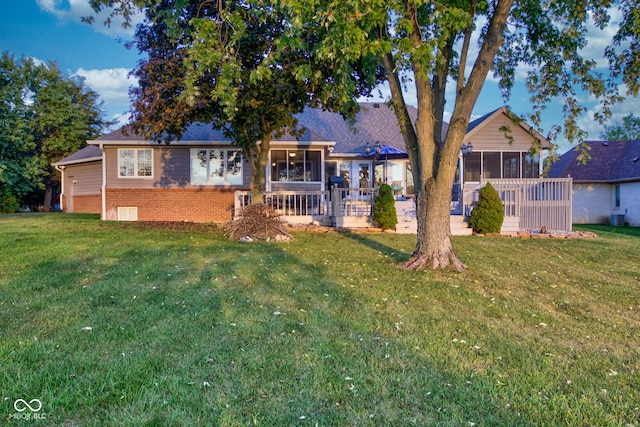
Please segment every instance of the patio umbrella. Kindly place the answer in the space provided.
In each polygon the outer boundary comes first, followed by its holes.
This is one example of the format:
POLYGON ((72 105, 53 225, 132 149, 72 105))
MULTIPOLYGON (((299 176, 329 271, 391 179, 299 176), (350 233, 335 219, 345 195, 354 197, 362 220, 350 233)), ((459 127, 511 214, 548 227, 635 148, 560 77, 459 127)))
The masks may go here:
POLYGON ((408 158, 408 154, 404 151, 389 145, 383 144, 381 147, 379 154, 380 158, 384 158, 386 160, 391 159, 395 159, 408 158))
POLYGON ((386 144, 381 144, 377 143, 380 147, 380 151, 377 153, 375 149, 368 142, 365 146, 365 156, 371 157, 375 157, 386 160, 391 159, 395 159, 408 158, 408 154, 402 150, 386 144))
MULTIPOLYGON (((375 160, 383 160, 383 174, 386 182, 386 175, 387 161, 391 159, 404 159, 408 158, 408 154, 402 150, 386 144, 380 144, 377 142, 372 150, 371 146, 368 142, 365 146, 365 155, 369 157, 374 157, 375 160), (379 152, 377 149, 379 146, 379 152)), ((393 186, 399 188, 394 188, 394 191, 399 191, 403 187, 393 186)))

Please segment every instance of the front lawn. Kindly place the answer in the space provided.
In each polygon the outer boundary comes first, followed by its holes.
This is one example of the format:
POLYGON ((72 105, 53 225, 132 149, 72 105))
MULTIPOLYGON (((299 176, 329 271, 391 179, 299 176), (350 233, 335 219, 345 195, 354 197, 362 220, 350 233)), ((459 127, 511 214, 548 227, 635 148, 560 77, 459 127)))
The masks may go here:
POLYGON ((640 424, 640 229, 585 226, 600 237, 578 240, 454 237, 457 254, 468 267, 467 272, 406 272, 395 267, 413 251, 415 235, 296 232, 291 243, 246 243, 226 241, 214 226, 185 224, 157 227, 139 223, 102 222, 94 215, 26 214, 0 216, 0 425, 125 426, 384 426, 431 425, 476 426, 636 425, 640 424))

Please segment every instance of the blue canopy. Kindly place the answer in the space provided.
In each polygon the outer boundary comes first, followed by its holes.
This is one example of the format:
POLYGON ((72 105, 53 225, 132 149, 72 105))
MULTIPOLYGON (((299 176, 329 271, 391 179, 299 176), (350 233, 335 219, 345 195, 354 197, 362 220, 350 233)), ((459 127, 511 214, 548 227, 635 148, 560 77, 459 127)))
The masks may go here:
POLYGON ((365 156, 372 157, 376 156, 376 155, 380 158, 385 160, 389 159, 393 159, 408 158, 408 154, 404 151, 395 147, 383 143, 380 147, 380 151, 377 155, 373 147, 371 149, 371 153, 367 154, 365 150, 365 156))

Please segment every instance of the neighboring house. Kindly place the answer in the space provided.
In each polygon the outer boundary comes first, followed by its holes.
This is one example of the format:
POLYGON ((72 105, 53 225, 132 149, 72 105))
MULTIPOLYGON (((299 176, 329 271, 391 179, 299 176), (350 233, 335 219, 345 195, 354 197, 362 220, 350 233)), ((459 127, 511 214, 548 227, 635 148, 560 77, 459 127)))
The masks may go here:
MULTIPOLYGON (((99 209, 95 203, 91 206, 106 220, 131 220, 221 222, 231 219, 237 206, 236 192, 249 190, 251 171, 241 152, 221 132, 203 124, 194 124, 188 128, 180 141, 165 145, 145 140, 127 132, 126 127, 88 142, 90 146, 56 163, 63 176, 63 209, 68 212, 78 212, 80 197, 91 197, 94 202, 100 198, 99 209)), ((347 188, 374 188, 385 182, 392 186, 397 196, 411 196, 414 192, 413 180, 404 142, 393 111, 384 104, 364 102, 353 127, 338 114, 310 108, 298 116, 300 126, 306 129, 300 138, 286 135, 271 142, 266 192, 321 194, 339 177, 347 188), (374 147, 383 148, 377 155, 374 147)), ((488 179, 515 178, 538 178, 540 174, 540 157, 529 152, 535 137, 543 150, 549 148, 549 142, 522 122, 514 122, 506 108, 502 107, 472 122, 463 143, 473 145, 473 153, 461 157, 453 197, 460 208, 463 189, 475 189, 488 179)), ((410 107, 410 113, 415 120, 418 111, 410 107)))
POLYGON ((588 141, 590 159, 584 164, 578 160, 579 152, 574 150, 570 150, 562 155, 557 162, 552 165, 548 176, 562 178, 571 177, 573 181, 573 207, 572 212, 573 222, 578 224, 591 223, 611 223, 617 225, 623 225, 627 223, 633 226, 640 226, 640 140, 632 141, 588 141))

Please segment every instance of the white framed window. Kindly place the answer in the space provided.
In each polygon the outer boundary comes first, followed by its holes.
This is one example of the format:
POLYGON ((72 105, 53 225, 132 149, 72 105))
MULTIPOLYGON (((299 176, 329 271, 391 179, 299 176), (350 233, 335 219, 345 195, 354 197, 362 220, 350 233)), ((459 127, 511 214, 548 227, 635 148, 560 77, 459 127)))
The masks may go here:
POLYGON ((243 170, 242 151, 238 149, 217 149, 192 149, 190 153, 191 161, 191 185, 243 185, 243 170))
POLYGON ((321 150, 271 150, 271 180, 283 182, 321 182, 321 150))
POLYGON ((118 176, 122 178, 151 177, 153 176, 153 149, 118 149, 118 176))

